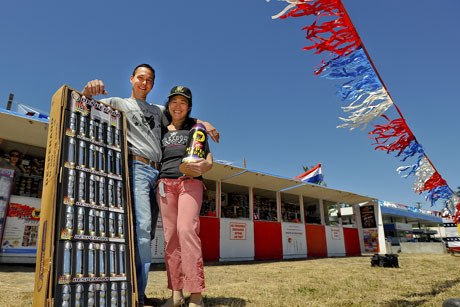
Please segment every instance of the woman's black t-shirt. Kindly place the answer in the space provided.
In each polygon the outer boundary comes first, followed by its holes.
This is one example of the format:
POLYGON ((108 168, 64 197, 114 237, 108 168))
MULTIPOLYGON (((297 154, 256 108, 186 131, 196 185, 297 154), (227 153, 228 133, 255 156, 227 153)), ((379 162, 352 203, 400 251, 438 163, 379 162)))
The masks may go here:
MULTIPOLYGON (((191 129, 195 123, 195 120, 190 118, 184 125, 183 129, 179 130, 169 131, 167 127, 163 126, 162 133, 162 138, 161 142, 163 158, 162 159, 162 164, 159 178, 178 178, 184 175, 179 171, 179 166, 185 153, 189 135, 191 129)), ((207 156, 209 152, 209 148, 206 141, 205 151, 207 156)), ((201 179, 201 176, 196 178, 197 179, 201 179)))

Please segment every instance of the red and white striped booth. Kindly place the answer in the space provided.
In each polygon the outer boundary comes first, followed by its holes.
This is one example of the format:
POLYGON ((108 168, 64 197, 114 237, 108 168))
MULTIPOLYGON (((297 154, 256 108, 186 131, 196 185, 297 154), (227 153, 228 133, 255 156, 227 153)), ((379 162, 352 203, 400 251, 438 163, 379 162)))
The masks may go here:
MULTIPOLYGON (((214 163, 212 170, 205 175, 205 183, 208 189, 200 219, 200 234, 204 260, 209 262, 226 261, 278 260, 296 258, 357 256, 367 252, 382 252, 383 245, 379 240, 384 240, 381 218, 377 203, 373 198, 306 183, 291 179, 282 178, 229 165, 214 163), (365 211, 359 209, 367 207, 365 211)), ((157 225, 156 237, 152 243, 153 263, 160 263, 164 261, 164 243, 161 219, 157 225)))

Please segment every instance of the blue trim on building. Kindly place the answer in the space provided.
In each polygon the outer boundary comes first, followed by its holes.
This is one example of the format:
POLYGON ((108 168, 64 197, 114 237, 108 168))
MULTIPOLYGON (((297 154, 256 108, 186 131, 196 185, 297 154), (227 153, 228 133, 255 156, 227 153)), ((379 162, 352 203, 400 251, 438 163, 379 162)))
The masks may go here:
POLYGON ((31 116, 13 111, 0 108, 0 113, 7 114, 23 118, 30 120, 32 120, 45 123, 49 123, 49 119, 43 118, 41 118, 37 116, 31 116))
POLYGON ((417 219, 425 221, 437 223, 442 224, 443 222, 441 217, 434 216, 426 214, 395 208, 388 207, 384 206, 380 206, 380 207, 382 214, 389 215, 398 216, 417 219))

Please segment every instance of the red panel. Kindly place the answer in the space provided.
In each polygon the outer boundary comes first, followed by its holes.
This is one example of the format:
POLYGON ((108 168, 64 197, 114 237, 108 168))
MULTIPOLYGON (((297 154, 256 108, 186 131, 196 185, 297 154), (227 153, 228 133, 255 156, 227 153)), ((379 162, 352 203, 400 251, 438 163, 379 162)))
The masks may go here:
POLYGON ((326 239, 325 226, 321 225, 317 225, 307 224, 306 227, 307 254, 308 257, 327 257, 327 244, 326 239))
POLYGON ((200 236, 204 261, 218 261, 220 256, 219 254, 220 248, 220 219, 216 218, 208 217, 200 217, 200 236))
POLYGON ((344 238, 346 256, 360 256, 361 254, 360 245, 359 240, 358 229, 350 228, 343 228, 344 238))
POLYGON ((283 258, 282 237, 281 223, 275 222, 270 222, 254 221, 254 234, 255 260, 277 260, 283 258))

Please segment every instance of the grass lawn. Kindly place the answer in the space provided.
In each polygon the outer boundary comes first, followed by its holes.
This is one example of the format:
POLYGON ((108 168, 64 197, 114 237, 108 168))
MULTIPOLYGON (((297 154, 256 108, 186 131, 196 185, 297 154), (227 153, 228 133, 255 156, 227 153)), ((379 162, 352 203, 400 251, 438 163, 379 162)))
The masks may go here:
MULTIPOLYGON (((399 258, 400 268, 389 268, 371 267, 370 262, 371 256, 298 260, 274 262, 257 262, 247 263, 206 265, 205 269, 207 289, 204 294, 206 306, 441 306, 443 301, 449 298, 460 297, 460 256, 442 255, 432 255, 400 254, 399 258)), ((33 267, 29 267, 1 264, 0 269, 0 306, 30 306, 33 294, 34 276, 33 267)), ((166 274, 162 266, 155 266, 150 273, 147 296, 165 300, 171 293, 166 288, 166 274)))

